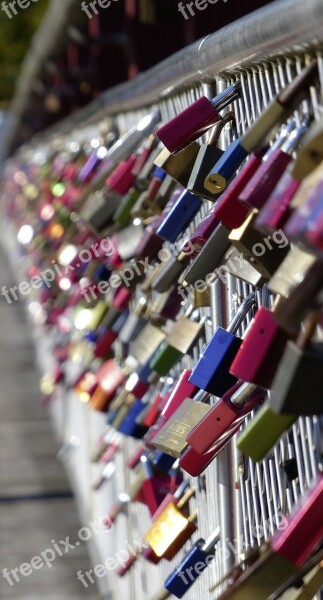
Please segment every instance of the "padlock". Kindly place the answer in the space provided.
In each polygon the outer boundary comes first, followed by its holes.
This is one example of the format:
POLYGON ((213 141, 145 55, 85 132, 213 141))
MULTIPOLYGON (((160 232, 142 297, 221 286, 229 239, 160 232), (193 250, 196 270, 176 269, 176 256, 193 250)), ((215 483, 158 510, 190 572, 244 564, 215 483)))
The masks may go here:
POLYGON ((181 507, 185 506, 191 497, 193 497, 196 491, 196 487, 189 486, 189 483, 186 481, 182 481, 178 486, 176 490, 168 493, 160 504, 157 508, 155 512, 152 516, 152 522, 155 522, 162 514, 165 509, 171 504, 181 507))
POLYGON ((230 373, 239 379, 253 383, 269 390, 283 354, 289 337, 276 321, 274 312, 261 305, 258 310, 246 332, 241 345, 230 367, 230 373))
POLYGON ((304 271, 300 271, 301 276, 293 287, 289 293, 288 298, 283 298, 279 303, 275 312, 275 316, 279 324, 291 337, 296 336, 299 331, 301 321, 304 320, 310 311, 322 305, 322 299, 321 294, 323 282, 323 267, 321 261, 316 260, 309 268, 304 271))
POLYGON ((166 124, 157 130, 156 134, 170 152, 174 153, 180 150, 199 138, 213 125, 221 119, 220 112, 238 98, 241 90, 241 82, 236 82, 211 100, 203 96, 166 124))
POLYGON ((192 306, 187 312, 185 316, 181 317, 170 329, 165 340, 161 345, 158 352, 150 363, 150 368, 162 376, 168 374, 170 370, 181 356, 181 355, 190 353, 200 337, 204 334, 205 319, 200 319, 198 310, 195 318, 199 321, 195 321, 193 312, 192 319, 188 318, 194 307, 192 306))
POLYGON ((306 244, 308 240, 308 234, 312 235, 314 239, 320 227, 321 203, 322 173, 322 164, 320 164, 311 174, 304 179, 293 199, 292 206, 295 209, 284 228, 286 234, 292 242, 302 242, 306 244))
POLYGON ((194 522, 197 516, 197 509, 189 516, 181 510, 181 503, 176 504, 170 503, 161 515, 155 520, 150 528, 146 533, 144 537, 156 555, 171 561, 177 553, 190 538, 196 530, 196 526, 194 522))
POLYGON ((150 183, 147 190, 147 201, 151 201, 155 199, 158 193, 161 186, 167 175, 166 171, 159 167, 155 167, 155 169, 150 183))
POLYGON ((195 258, 204 246, 214 231, 218 226, 220 222, 218 218, 214 216, 215 209, 217 205, 214 206, 201 221, 198 225, 185 243, 183 247, 183 251, 189 255, 191 259, 195 258))
POLYGON ((150 514, 153 518, 160 506, 169 495, 172 494, 181 483, 180 477, 176 476, 172 477, 168 475, 162 474, 156 475, 152 465, 146 455, 141 456, 141 465, 145 474, 145 479, 141 488, 141 495, 142 499, 147 506, 150 514))
POLYGON ((288 253, 289 249, 289 245, 287 237, 281 231, 280 233, 282 238, 279 244, 275 244, 275 234, 271 239, 266 237, 257 230, 254 224, 257 217, 257 211, 254 209, 239 228, 232 230, 229 236, 230 242, 243 254, 244 258, 250 262, 255 269, 259 271, 262 275, 268 279, 273 275, 288 253))
MULTIPOLYGON (((322 514, 323 486, 323 477, 319 475, 293 510, 287 518, 287 527, 277 531, 269 541, 265 542, 249 556, 244 557, 243 566, 238 564, 224 581, 225 591, 217 595, 222 600, 239 600, 253 597, 262 600, 279 596, 293 586, 298 588, 303 576, 322 560, 322 552, 316 552, 319 547, 323 537, 322 514)), ((213 593, 217 585, 210 589, 213 593)))
POLYGON ((92 484, 92 488, 94 491, 98 491, 103 485, 105 483, 113 476, 116 470, 116 466, 114 462, 110 462, 103 468, 100 475, 96 481, 92 484))
POLYGON ((144 411, 146 407, 146 403, 139 399, 135 399, 126 414, 122 421, 118 427, 118 431, 123 434, 127 436, 131 437, 135 439, 142 439, 147 432, 149 428, 137 422, 137 417, 144 411))
POLYGON ((137 337, 142 330, 146 326, 149 316, 150 310, 147 305, 147 300, 145 296, 142 296, 139 300, 137 305, 131 313, 126 321, 119 334, 119 339, 123 344, 127 345, 137 337))
POLYGON ((178 282, 179 278, 188 265, 190 261, 190 256, 181 251, 178 255, 171 256, 162 266, 153 281, 152 285, 152 289, 159 293, 163 293, 169 290, 169 288, 178 282))
POLYGON ((267 282, 267 278, 263 277, 261 273, 254 268, 246 259, 245 261, 243 254, 239 252, 234 246, 230 246, 223 258, 223 263, 219 269, 219 277, 221 272, 225 273, 226 272, 243 281, 255 287, 262 287, 267 282))
POLYGON ((187 191, 184 191, 175 204, 162 221, 159 226, 156 233, 165 240, 173 243, 179 235, 185 231, 189 224, 201 207, 202 201, 199 197, 187 191))
POLYGON ((121 161, 117 168, 113 172, 107 179, 106 184, 110 189, 122 196, 128 192, 135 182, 136 178, 132 171, 137 159, 137 154, 133 153, 130 157, 123 161, 121 161))
MULTIPOLYGON (((295 196, 300 186, 303 185, 303 181, 315 171, 323 159, 322 142, 322 121, 314 122, 305 136, 301 147, 294 162, 282 177, 263 208, 259 214, 256 221, 256 226, 261 230, 268 232, 274 231, 281 227, 284 227, 291 214, 295 196)), ((296 200, 296 206, 299 201, 296 200)))
MULTIPOLYGON (((163 320, 167 321, 167 319, 175 321, 177 316, 179 312, 182 307, 183 298, 181 294, 179 293, 178 286, 174 285, 176 286, 170 288, 168 291, 158 295, 154 301, 151 306, 151 315, 152 319, 163 320)), ((209 302, 208 306, 211 304, 209 302)))
POLYGON ((152 441, 152 446, 176 458, 180 458, 188 445, 186 439, 189 434, 196 426, 210 411, 211 407, 203 403, 210 396, 205 393, 199 393, 194 399, 186 398, 158 432, 152 441), (204 401, 199 401, 201 394, 204 401))
POLYGON ((261 165, 254 175, 249 181, 239 196, 239 201, 245 204, 251 208, 261 209, 271 194, 273 187, 277 184, 289 165, 292 159, 292 154, 298 146, 308 129, 308 121, 304 120, 300 126, 295 128, 295 124, 293 120, 291 125, 287 125, 284 127, 271 148, 266 154, 261 165), (289 127, 294 127, 291 132, 289 127))
POLYGON ((193 167, 187 186, 187 190, 207 200, 216 201, 217 197, 209 193, 204 186, 205 178, 214 164, 219 160, 223 153, 217 146, 222 130, 226 124, 234 119, 234 114, 229 111, 215 127, 210 136, 207 144, 202 144, 193 167))
POLYGON ((163 169, 176 181, 186 189, 193 168, 201 146, 196 142, 194 142, 174 155, 165 148, 159 153, 155 160, 155 165, 163 169))
POLYGON ((255 385, 240 381, 230 388, 224 395, 211 409, 203 419, 186 438, 187 443, 192 447, 194 451, 201 455, 211 452, 216 448, 219 441, 239 425, 240 426, 248 414, 263 401, 267 392, 255 385))
POLYGON ((262 461, 275 445, 283 434, 291 427, 297 418, 293 415, 279 414, 275 413, 270 407, 268 403, 265 403, 258 412, 253 420, 247 426, 239 437, 237 443, 237 448, 247 456, 256 462, 262 461))
POLYGON ((124 226, 129 224, 131 220, 131 211, 134 206, 138 200, 141 193, 136 187, 132 187, 124 197, 121 201, 113 216, 113 222, 121 226, 124 226))
POLYGON ((238 418, 238 423, 230 429, 215 442, 211 451, 209 451, 202 455, 198 453, 190 446, 188 448, 181 457, 178 462, 181 469, 193 477, 199 477, 218 455, 222 450, 232 439, 241 427, 241 423, 238 418))
POLYGON ((93 409, 105 412, 109 403, 115 395, 116 391, 123 383, 125 379, 125 375, 123 371, 115 361, 112 359, 105 362, 99 369, 96 374, 98 385, 90 399, 89 404, 93 409))
POLYGON ((156 258, 163 245, 164 241, 161 237, 157 235, 156 231, 160 222, 160 215, 153 217, 147 226, 141 240, 138 245, 135 252, 135 256, 139 259, 147 259, 150 261, 156 258))
POLYGON ((185 369, 179 379, 177 383, 167 399, 166 403, 161 412, 160 416, 153 427, 149 431, 146 437, 146 442, 148 446, 161 428, 183 402, 187 398, 193 397, 198 390, 196 386, 190 383, 189 380, 191 374, 191 370, 185 369))
POLYGON ((309 65, 303 69, 299 75, 279 93, 277 97, 268 105, 254 123, 240 139, 234 141, 206 178, 205 182, 205 186, 210 192, 215 194, 224 190, 228 182, 250 152, 257 152, 267 145, 272 135, 291 115, 300 102, 305 98, 308 92, 308 87, 313 84, 317 75, 317 60, 313 59, 309 65))
POLYGON ((201 574, 215 557, 215 548, 220 538, 220 529, 218 528, 205 540, 201 538, 196 541, 194 545, 185 555, 178 567, 175 568, 165 581, 164 585, 165 589, 178 598, 182 598, 184 595, 191 587, 201 574))
POLYGON ((123 311, 110 329, 104 326, 98 328, 96 343, 95 342, 94 356, 97 358, 102 358, 106 357, 110 350, 113 344, 118 337, 119 333, 128 317, 128 311, 123 311))
POLYGON ((304 276, 315 262, 315 257, 308 251, 297 246, 292 246, 287 255, 271 278, 268 283, 268 289, 272 292, 287 298, 292 290, 298 283, 304 279, 304 276))
POLYGON ((273 381, 269 402, 270 407, 275 411, 282 414, 305 415, 314 415, 321 414, 323 410, 321 393, 323 377, 323 341, 311 341, 321 313, 317 311, 310 314, 305 322, 305 329, 300 332, 296 342, 288 341, 273 381))
POLYGON ((221 397, 232 386, 236 383, 237 378, 230 374, 229 370, 233 360, 237 353, 243 340, 235 334, 248 313, 256 304, 256 296, 253 292, 245 299, 236 313, 227 330, 221 327, 218 327, 195 367, 189 380, 193 384, 207 392, 216 396, 221 397))
POLYGON ((130 344, 130 354, 142 365, 148 362, 150 358, 160 345, 165 338, 165 333, 161 329, 150 323, 149 322, 139 334, 130 344))
MULTIPOLYGON (((214 270, 223 255, 227 250, 230 245, 230 242, 228 238, 229 234, 229 230, 220 223, 213 232, 192 263, 185 274, 184 279, 186 285, 194 285, 199 280, 203 280, 210 273, 214 270)), ((216 280, 214 276, 213 281, 216 280)))
POLYGON ((252 154, 245 165, 233 180, 228 187, 223 193, 221 197, 212 210, 213 218, 216 219, 229 229, 234 229, 240 226, 244 221, 250 211, 249 207, 243 205, 239 200, 240 193, 242 192, 250 180, 261 166, 262 152, 252 154))

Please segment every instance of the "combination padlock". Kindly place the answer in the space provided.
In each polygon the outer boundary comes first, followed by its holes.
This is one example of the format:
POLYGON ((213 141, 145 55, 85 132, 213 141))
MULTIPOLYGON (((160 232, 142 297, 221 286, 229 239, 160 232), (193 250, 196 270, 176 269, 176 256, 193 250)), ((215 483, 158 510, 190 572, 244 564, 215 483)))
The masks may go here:
POLYGON ((215 548, 220 538, 220 529, 218 528, 205 540, 201 538, 197 540, 193 547, 185 554, 178 567, 175 568, 165 581, 164 585, 165 589, 178 598, 182 598, 187 591, 191 588, 194 583, 215 557, 215 548))
POLYGON ((234 141, 215 166, 205 180, 205 186, 211 193, 216 194, 224 190, 228 182, 245 159, 250 152, 257 152, 266 146, 274 132, 290 117, 297 106, 307 95, 309 86, 313 84, 317 75, 317 60, 313 59, 309 65, 289 84, 285 87, 271 103, 267 106, 255 122, 240 139, 234 141))
POLYGON ((206 348, 202 356, 196 365, 189 380, 191 383, 213 395, 220 397, 232 386, 236 383, 237 378, 230 374, 229 370, 233 360, 237 353, 243 340, 235 334, 248 313, 256 304, 256 296, 253 292, 244 301, 236 313, 227 330, 221 327, 217 329, 206 348))
POLYGON ((239 381, 224 394, 224 395, 211 409, 203 419, 186 438, 187 442, 195 452, 201 455, 212 452, 221 440, 242 424, 247 415, 264 400, 267 392, 255 385, 239 381))
POLYGON ((209 130, 211 126, 221 120, 220 112, 238 98, 241 90, 241 86, 240 82, 236 82, 210 101, 204 96, 202 97, 166 124, 157 130, 156 135, 170 152, 174 153, 180 150, 196 140, 209 130))
POLYGON ((165 340, 161 345, 158 352, 150 363, 150 367, 160 375, 167 375, 171 369, 181 356, 190 353, 203 333, 205 324, 205 318, 200 319, 199 310, 194 311, 192 318, 188 318, 194 307, 191 307, 184 316, 179 319, 174 324, 169 331, 165 340), (193 316, 196 311, 195 319, 193 316))

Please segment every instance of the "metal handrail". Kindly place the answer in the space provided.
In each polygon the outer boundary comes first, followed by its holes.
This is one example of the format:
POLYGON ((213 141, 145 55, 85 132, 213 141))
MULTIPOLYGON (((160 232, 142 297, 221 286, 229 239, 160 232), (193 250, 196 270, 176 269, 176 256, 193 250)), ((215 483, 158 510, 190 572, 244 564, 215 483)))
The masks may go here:
POLYGON ((85 122, 98 121, 101 117, 128 112, 149 106, 181 90, 203 82, 214 81, 215 75, 239 67, 248 65, 277 54, 300 50, 302 46, 322 39, 323 25, 323 0, 277 0, 268 6, 261 8, 183 49, 130 81, 109 89, 84 108, 37 136, 37 140, 51 134, 71 130, 75 125, 85 122))

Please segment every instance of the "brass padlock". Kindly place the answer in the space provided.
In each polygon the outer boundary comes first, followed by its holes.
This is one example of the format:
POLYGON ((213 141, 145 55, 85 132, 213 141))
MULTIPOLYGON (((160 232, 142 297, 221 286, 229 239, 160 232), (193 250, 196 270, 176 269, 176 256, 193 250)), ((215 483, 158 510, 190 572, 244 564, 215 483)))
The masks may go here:
POLYGON ((268 289, 272 292, 287 298, 292 290, 303 278, 305 274, 315 262, 315 257, 309 252, 297 246, 293 246, 290 250, 285 258, 271 278, 268 283, 268 289))
POLYGON ((130 343, 130 354, 141 364, 145 364, 163 341, 165 338, 165 334, 162 330, 150 323, 148 323, 133 342, 130 343))
POLYGON ((258 211, 254 210, 250 214, 239 228, 232 230, 229 235, 229 239, 233 245, 237 248, 252 265, 257 270, 261 273, 263 277, 270 279, 284 259, 289 250, 289 245, 288 240, 282 230, 275 233, 271 236, 266 237, 257 230, 254 224, 257 217, 258 211), (277 234, 282 237, 278 242, 277 234))
POLYGON ((193 168, 200 149, 198 142, 194 142, 174 155, 165 148, 159 153, 154 162, 157 167, 161 168, 176 181, 186 188, 193 168))
MULTIPOLYGON (((210 411, 211 407, 198 400, 198 395, 193 399, 187 398, 167 421, 152 441, 152 445, 156 448, 176 458, 180 458, 188 446, 186 439, 191 432, 210 411)), ((202 397, 206 399, 209 398, 209 393, 202 392, 202 397)))

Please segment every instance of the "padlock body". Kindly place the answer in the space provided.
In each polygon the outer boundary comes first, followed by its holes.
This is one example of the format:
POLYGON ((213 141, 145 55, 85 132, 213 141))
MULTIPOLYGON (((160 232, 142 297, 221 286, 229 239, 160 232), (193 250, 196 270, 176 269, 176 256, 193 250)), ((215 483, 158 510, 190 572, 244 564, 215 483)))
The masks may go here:
POLYGON ((241 338, 235 336, 219 326, 212 338, 199 361, 195 367, 189 380, 192 383, 213 395, 220 397, 232 386, 236 383, 237 378, 229 373, 229 369, 234 358, 235 357, 242 342, 241 338))
POLYGON ((270 398, 270 406, 276 412, 284 414, 291 414, 299 416, 304 415, 313 415, 322 414, 323 410, 322 394, 323 384, 323 343, 313 343, 310 347, 305 350, 301 350, 294 342, 289 341, 274 379, 272 391, 270 398))
POLYGON ((230 368, 230 372, 238 378, 258 385, 268 389, 271 387, 272 381, 284 351, 288 337, 278 324, 272 311, 260 306, 235 357, 230 368))
POLYGON ((204 185, 207 190, 213 194, 219 194, 227 187, 228 182, 248 155, 248 151, 240 144, 240 140, 238 139, 232 143, 213 167, 205 179, 204 185))
POLYGON ((184 231, 200 208, 202 200, 192 193, 184 191, 176 203, 169 212, 158 228, 156 233, 165 240, 171 242, 175 242, 176 238, 184 231))
POLYGON ((221 118, 218 112, 214 109, 212 104, 207 98, 203 96, 166 124, 157 130, 156 134, 170 152, 175 153, 196 140, 208 130, 212 124, 218 122, 221 118))
POLYGON ((160 375, 163 376, 169 373, 170 370, 176 362, 181 356, 181 352, 167 343, 168 342, 164 342, 161 346, 158 352, 154 356, 150 364, 150 368, 155 371, 160 375))
POLYGON ((204 182, 206 177, 215 163, 222 157, 223 151, 209 144, 203 144, 200 149, 194 165, 187 185, 187 189, 194 194, 206 199, 213 201, 217 200, 217 195, 210 193, 204 186, 204 182))
POLYGON ((210 561, 206 559, 210 559, 214 556, 215 552, 211 552, 207 553, 202 550, 203 540, 198 540, 192 549, 187 552, 183 560, 181 560, 180 566, 171 573, 164 583, 164 587, 172 594, 178 598, 182 598, 188 590, 198 578, 201 573, 206 569, 210 561), (200 562, 198 570, 194 567, 200 562), (189 576, 185 577, 181 576, 189 573, 189 576))

